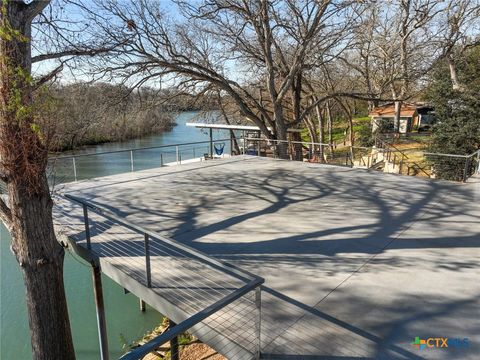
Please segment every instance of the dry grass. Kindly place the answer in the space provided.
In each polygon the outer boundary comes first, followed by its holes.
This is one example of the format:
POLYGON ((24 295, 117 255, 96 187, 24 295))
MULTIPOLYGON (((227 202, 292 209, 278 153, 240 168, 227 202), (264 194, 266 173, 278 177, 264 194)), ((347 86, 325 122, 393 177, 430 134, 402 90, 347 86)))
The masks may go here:
MULTIPOLYGON (((191 343, 186 345, 179 346, 180 358, 182 360, 227 360, 225 357, 219 354, 213 349, 207 345, 198 341, 195 341, 191 343)), ((155 353, 151 353, 145 356, 142 360, 149 360, 170 359, 170 347, 160 347, 155 353)))
MULTIPOLYGON (((226 358, 219 354, 213 349, 192 336, 187 334, 185 334, 179 337, 179 345, 180 359, 185 360, 226 360, 226 358)), ((170 344, 166 343, 155 351, 143 357, 143 360, 154 360, 163 359, 167 360, 170 359, 170 344)), ((162 324, 146 335, 138 342, 139 346, 162 334, 168 327, 168 319, 164 318, 162 324)))

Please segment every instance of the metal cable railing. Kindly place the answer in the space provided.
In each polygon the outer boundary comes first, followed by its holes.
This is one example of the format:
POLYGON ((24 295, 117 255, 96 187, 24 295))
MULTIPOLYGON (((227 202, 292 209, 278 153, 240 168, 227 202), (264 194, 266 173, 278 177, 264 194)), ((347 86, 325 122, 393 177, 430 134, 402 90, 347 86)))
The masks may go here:
POLYGON ((431 174, 429 173, 421 166, 407 155, 406 152, 399 149, 392 144, 385 141, 377 136, 375 139, 375 143, 377 148, 381 148, 385 150, 385 154, 388 158, 389 163, 393 161, 393 166, 398 163, 399 167, 398 171, 401 175, 403 167, 404 168, 403 164, 409 164, 407 168, 407 175, 410 175, 410 169, 414 169, 415 174, 420 173, 429 177, 431 174))
POLYGON ((370 148, 357 146, 349 146, 338 148, 326 143, 322 143, 303 141, 277 140, 258 138, 245 138, 244 141, 243 153, 247 155, 251 155, 271 157, 275 158, 280 157, 280 151, 284 151, 287 158, 291 160, 314 162, 328 164, 350 166, 354 165, 354 161, 362 161, 361 157, 369 152, 370 148), (281 145, 285 145, 283 150, 280 149, 281 145))
MULTIPOLYGON (((188 162, 195 161, 200 161, 206 158, 215 156, 213 143, 223 142, 229 145, 230 139, 214 139, 210 140, 148 147, 134 148, 94 153, 71 155, 52 156, 49 160, 48 177, 51 185, 102 176, 112 175, 120 173, 131 172, 171 165, 177 165, 188 162)), ((224 151, 225 154, 231 154, 231 147, 226 145, 224 151)))
POLYGON ((328 144, 303 141, 293 141, 256 138, 244 138, 243 153, 247 155, 270 157, 280 157, 279 151, 285 151, 283 158, 300 161, 373 169, 391 173, 414 176, 421 176, 456 181, 465 181, 474 174, 479 172, 480 165, 480 149, 468 155, 431 153, 420 150, 399 150, 394 147, 390 148, 385 145, 381 147, 370 147, 347 146, 336 148, 328 144), (284 150, 280 150, 280 144, 285 144, 284 150))
POLYGON ((129 352, 121 359, 139 359, 157 347, 187 330, 225 356, 232 359, 247 359, 258 358, 260 343, 260 287, 264 279, 227 264, 182 244, 124 220, 105 208, 101 208, 75 196, 65 195, 65 197, 57 197, 54 213, 57 224, 75 243, 107 261, 179 309, 184 314, 174 327, 142 346, 129 352))
MULTIPOLYGON (((254 137, 247 137, 240 140, 242 154, 269 157, 280 157, 279 152, 284 144, 285 157, 294 160, 379 170, 390 173, 437 178, 456 181, 465 181, 479 169, 479 150, 469 155, 441 154, 428 153, 423 150, 401 150, 386 145, 370 147, 350 146, 337 147, 330 144, 304 141, 297 141, 277 140, 254 137)), ((48 172, 49 182, 53 188, 56 184, 121 173, 138 171, 160 167, 166 165, 178 165, 193 161, 200 161, 213 156, 213 144, 219 142, 227 142, 232 139, 218 139, 204 141, 94 153, 53 157, 50 159, 48 172)), ((225 152, 233 155, 232 149, 227 147, 225 152)))

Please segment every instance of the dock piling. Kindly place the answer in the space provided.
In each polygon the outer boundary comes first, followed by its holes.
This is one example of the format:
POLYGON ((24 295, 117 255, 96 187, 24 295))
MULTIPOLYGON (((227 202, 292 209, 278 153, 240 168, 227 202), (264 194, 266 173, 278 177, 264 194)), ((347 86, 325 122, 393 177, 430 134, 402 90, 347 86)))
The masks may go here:
MULTIPOLYGON (((179 354, 178 337, 173 337, 171 341, 170 342, 170 356, 171 360, 179 360, 180 358, 179 354)), ((169 327, 173 327, 176 325, 173 321, 169 319, 169 327)))
POLYGON ((102 285, 101 276, 101 271, 98 265, 94 264, 92 266, 93 284, 95 300, 97 320, 98 330, 100 349, 100 355, 101 360, 109 360, 108 343, 107 332, 106 327, 105 310, 104 306, 102 285))
POLYGON ((262 318, 261 309, 261 288, 259 285, 255 290, 255 305, 257 313, 257 320, 255 325, 256 341, 257 341, 255 359, 260 359, 261 355, 261 316, 262 318))

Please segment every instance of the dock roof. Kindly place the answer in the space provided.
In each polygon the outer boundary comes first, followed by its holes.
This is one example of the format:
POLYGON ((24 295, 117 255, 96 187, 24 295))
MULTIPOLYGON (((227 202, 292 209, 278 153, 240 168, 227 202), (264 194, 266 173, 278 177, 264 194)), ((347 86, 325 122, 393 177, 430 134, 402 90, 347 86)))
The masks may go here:
MULTIPOLYGON (((185 124, 187 126, 201 128, 217 129, 222 130, 235 130, 256 131, 260 131, 260 128, 257 126, 243 125, 227 124, 207 123, 193 122, 189 122, 185 124)), ((290 128, 286 131, 291 132, 299 132, 303 131, 300 129, 290 128)), ((267 129, 271 130, 271 128, 267 129)))

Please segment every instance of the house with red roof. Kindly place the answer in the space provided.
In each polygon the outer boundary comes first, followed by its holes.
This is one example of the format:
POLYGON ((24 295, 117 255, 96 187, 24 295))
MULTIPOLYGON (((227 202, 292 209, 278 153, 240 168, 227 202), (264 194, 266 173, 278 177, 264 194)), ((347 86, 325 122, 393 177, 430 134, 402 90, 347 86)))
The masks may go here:
MULTIPOLYGON (((435 120, 433 108, 427 104, 421 103, 402 103, 400 114, 400 123, 398 127, 398 133, 405 133, 410 132, 416 129, 422 129, 427 130, 432 126, 435 120)), ((393 103, 389 103, 375 108, 369 113, 370 118, 372 119, 373 131, 380 129, 381 132, 396 132, 396 128, 394 123, 395 115, 395 107, 393 103)))

